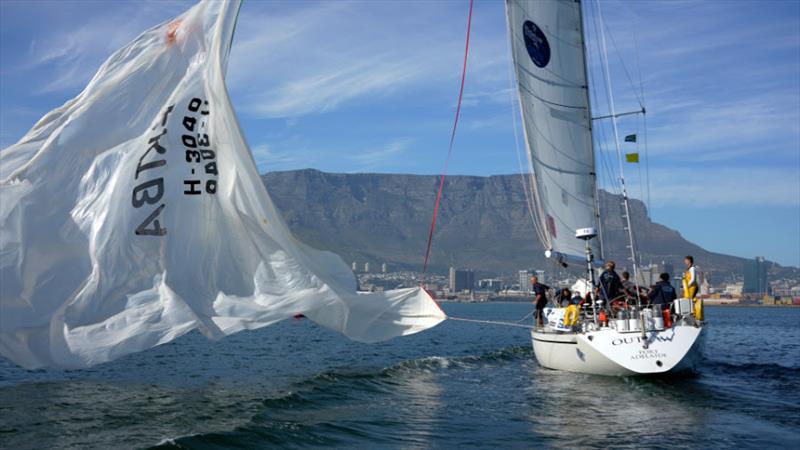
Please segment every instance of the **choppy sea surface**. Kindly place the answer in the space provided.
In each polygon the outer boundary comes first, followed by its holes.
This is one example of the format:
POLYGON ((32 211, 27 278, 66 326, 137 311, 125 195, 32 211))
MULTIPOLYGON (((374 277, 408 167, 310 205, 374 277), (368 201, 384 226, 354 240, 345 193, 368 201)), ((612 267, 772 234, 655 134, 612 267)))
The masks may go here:
MULTIPOLYGON (((551 371, 538 366, 531 349, 529 334, 525 329, 449 321, 429 331, 375 345, 357 344, 305 320, 291 320, 259 330, 243 332, 212 343, 194 332, 175 342, 84 371, 25 371, 0 358, 0 448, 332 448, 622 448, 686 447, 701 448, 800 448, 800 308, 707 308, 708 327, 700 375, 665 378, 612 378, 551 371)), ((530 304, 443 304, 450 315, 475 318, 517 320, 530 312, 530 304)))

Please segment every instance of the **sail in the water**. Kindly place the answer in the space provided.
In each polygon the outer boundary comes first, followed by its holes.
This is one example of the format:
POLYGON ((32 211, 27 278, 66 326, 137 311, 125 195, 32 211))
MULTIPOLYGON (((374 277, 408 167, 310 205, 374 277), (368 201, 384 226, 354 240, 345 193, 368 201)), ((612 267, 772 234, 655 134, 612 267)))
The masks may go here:
MULTIPOLYGON (((592 143, 591 120, 582 26, 581 3, 574 0, 507 0, 507 11, 509 30, 525 135, 532 168, 533 179, 531 186, 534 200, 533 211, 540 237, 547 251, 565 260, 585 259, 585 243, 575 238, 577 229, 599 228, 594 157, 592 143)), ((599 238, 592 241, 594 256, 602 258, 599 238)))
POLYGON ((358 295, 353 274, 339 256, 309 248, 293 238, 264 188, 227 94, 224 77, 240 2, 203 1, 176 19, 147 31, 108 58, 81 94, 45 116, 18 142, 0 153, 0 354, 23 367, 85 367, 165 343, 195 329, 212 338, 265 326, 300 313, 355 340, 371 342, 425 330, 445 319, 442 311, 423 289, 416 288, 358 295))

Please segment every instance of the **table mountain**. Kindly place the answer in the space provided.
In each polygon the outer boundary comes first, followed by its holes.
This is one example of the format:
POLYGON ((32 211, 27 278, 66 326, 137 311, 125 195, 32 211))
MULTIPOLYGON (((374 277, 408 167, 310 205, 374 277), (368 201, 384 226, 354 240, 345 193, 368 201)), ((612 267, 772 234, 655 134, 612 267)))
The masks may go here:
MULTIPOLYGON (((297 237, 315 247, 336 252, 347 262, 370 262, 375 270, 385 261, 394 269, 421 270, 438 182, 438 176, 391 174, 351 174, 327 173, 308 169, 304 170, 267 173, 262 178, 274 202, 297 237)), ((431 258, 431 272, 445 273, 450 266, 473 269, 483 274, 512 274, 523 268, 551 269, 554 265, 543 256, 543 248, 536 239, 526 204, 520 175, 500 175, 491 177, 447 176, 431 258)), ((743 271, 744 259, 707 251, 683 238, 679 232, 651 221, 642 201, 632 200, 632 219, 637 236, 637 249, 643 262, 671 262, 678 269, 684 256, 691 253, 713 282, 743 271)), ((622 226, 621 197, 601 190, 600 197, 607 259, 615 259, 619 266, 626 266, 627 239, 622 226)))

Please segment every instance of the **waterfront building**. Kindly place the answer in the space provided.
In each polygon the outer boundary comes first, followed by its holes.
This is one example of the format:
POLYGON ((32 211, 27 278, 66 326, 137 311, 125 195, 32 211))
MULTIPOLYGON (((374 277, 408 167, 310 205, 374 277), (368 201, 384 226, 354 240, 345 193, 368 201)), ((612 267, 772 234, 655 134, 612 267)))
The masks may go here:
POLYGON ((491 291, 498 292, 502 290, 503 280, 494 278, 490 278, 488 279, 482 279, 478 281, 478 288, 481 290, 491 291))
POLYGON ((470 270, 457 270, 451 266, 450 271, 450 276, 449 285, 451 294, 464 291, 472 291, 475 284, 474 272, 470 270))
POLYGON ((767 275, 767 264, 764 257, 757 257, 753 259, 745 261, 743 293, 750 293, 765 294, 769 293, 769 287, 767 275))
MULTIPOLYGON (((519 283, 520 287, 519 290, 526 293, 531 291, 532 287, 530 278, 536 273, 531 270, 519 270, 519 283)), ((539 280, 540 282, 543 280, 539 280)))

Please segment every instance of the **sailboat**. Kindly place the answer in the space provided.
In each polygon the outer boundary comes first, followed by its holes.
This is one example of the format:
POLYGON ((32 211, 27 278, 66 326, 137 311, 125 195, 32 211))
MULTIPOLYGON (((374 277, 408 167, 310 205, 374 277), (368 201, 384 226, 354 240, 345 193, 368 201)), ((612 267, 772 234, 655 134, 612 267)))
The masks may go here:
MULTIPOLYGON (((608 212, 599 210, 597 174, 592 134, 594 119, 592 114, 582 2, 577 0, 507 0, 506 7, 509 34, 524 135, 529 158, 531 176, 527 188, 531 194, 530 208, 538 238, 546 250, 545 255, 558 265, 585 264, 588 282, 595 287, 595 268, 603 262, 604 253, 600 217, 608 212)), ((650 309, 638 297, 610 320, 602 321, 600 307, 596 302, 574 315, 561 308, 547 308, 547 325, 531 329, 532 346, 538 362, 546 368, 585 373, 616 376, 658 374, 696 369, 705 325, 692 314, 690 299, 676 300, 671 324, 666 324, 661 309, 650 309)), ((631 266, 636 280, 637 266, 617 123, 618 114, 615 110, 607 59, 602 59, 610 111, 602 120, 611 120, 616 151, 620 166, 620 182, 631 266)), ((599 25, 600 45, 605 49, 605 30, 599 25)))

